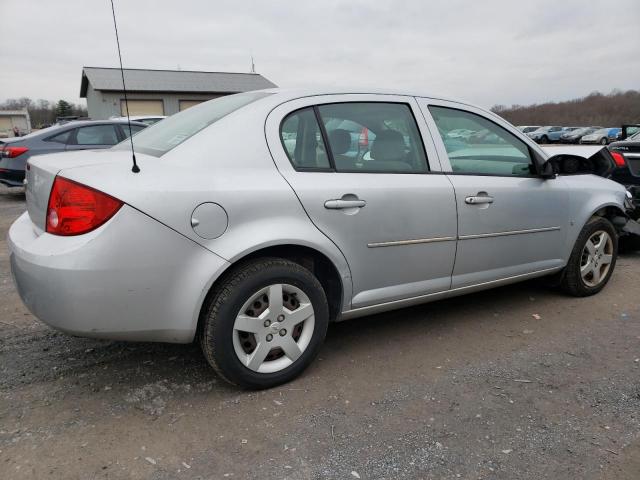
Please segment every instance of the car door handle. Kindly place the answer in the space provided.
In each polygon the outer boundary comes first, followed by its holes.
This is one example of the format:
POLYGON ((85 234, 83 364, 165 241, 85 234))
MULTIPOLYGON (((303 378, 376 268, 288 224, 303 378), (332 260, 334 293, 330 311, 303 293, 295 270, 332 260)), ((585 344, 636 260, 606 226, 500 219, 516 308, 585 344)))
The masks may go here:
POLYGON ((485 193, 484 195, 470 196, 469 196, 465 198, 465 203, 473 205, 478 204, 489 204, 493 203, 494 199, 493 197, 488 195, 485 193))
POLYGON ((330 209, 338 209, 361 208, 367 205, 365 200, 350 200, 334 199, 328 200, 324 203, 325 208, 330 209))

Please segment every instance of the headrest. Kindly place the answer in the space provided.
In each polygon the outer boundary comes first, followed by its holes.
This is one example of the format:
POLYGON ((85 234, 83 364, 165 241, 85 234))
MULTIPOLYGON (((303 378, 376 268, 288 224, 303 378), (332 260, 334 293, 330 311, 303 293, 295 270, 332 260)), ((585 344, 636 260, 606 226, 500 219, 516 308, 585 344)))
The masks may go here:
POLYGON ((406 146, 402 134, 395 130, 382 130, 375 138, 371 151, 371 156, 374 160, 383 161, 398 161, 404 159, 406 146))

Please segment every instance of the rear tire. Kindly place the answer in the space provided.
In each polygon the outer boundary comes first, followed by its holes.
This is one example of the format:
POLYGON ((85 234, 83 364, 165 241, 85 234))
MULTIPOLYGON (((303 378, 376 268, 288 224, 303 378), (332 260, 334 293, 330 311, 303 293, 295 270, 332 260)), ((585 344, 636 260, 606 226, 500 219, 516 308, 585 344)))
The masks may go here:
POLYGON ((317 354, 325 338, 329 320, 328 304, 324 290, 315 276, 306 268, 287 260, 276 258, 264 258, 249 261, 237 267, 224 277, 211 293, 202 314, 201 346, 206 359, 219 375, 228 382, 249 389, 261 389, 273 387, 292 380, 305 370, 317 354))
POLYGON ((600 144, 604 146, 605 144, 606 146, 608 142, 607 138, 602 138, 600 142, 600 144))
POLYGON ((613 273, 617 259, 618 241, 617 234, 611 222, 605 218, 599 217, 592 217, 583 228, 577 239, 566 267, 560 285, 563 290, 569 294, 579 297, 594 295, 604 288, 613 273))

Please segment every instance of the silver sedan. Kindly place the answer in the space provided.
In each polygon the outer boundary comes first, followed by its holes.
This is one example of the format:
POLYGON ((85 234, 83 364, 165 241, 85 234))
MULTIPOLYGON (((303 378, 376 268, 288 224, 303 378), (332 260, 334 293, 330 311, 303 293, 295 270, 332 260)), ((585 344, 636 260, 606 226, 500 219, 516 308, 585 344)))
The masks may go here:
POLYGON ((140 132, 133 140, 140 173, 132 173, 130 144, 126 142, 104 151, 46 155, 31 160, 27 167, 27 210, 9 229, 11 267, 23 303, 42 321, 69 334, 122 340, 201 343, 206 358, 222 377, 245 388, 264 388, 288 381, 301 373, 318 353, 330 323, 548 275, 569 294, 583 296, 600 292, 612 274, 616 263, 618 232, 625 220, 625 188, 579 168, 576 158, 567 159, 572 168, 563 170, 561 158, 551 158, 524 134, 495 114, 463 103, 418 94, 274 89, 222 97, 188 109, 140 132), (479 141, 447 135, 460 129, 489 132, 479 141))

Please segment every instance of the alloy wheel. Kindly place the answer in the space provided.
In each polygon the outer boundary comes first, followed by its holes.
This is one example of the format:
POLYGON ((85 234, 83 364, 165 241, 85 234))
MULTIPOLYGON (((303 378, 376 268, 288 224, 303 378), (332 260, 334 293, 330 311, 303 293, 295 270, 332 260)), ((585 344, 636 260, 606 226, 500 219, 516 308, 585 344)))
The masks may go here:
POLYGON ((581 258, 580 271, 583 282, 590 287, 597 287, 601 282, 605 280, 610 269, 613 258, 613 241, 610 235, 603 230, 598 230, 589 237, 583 249, 581 258))
POLYGON ((294 286, 286 284, 273 284, 256 292, 245 302, 235 320, 233 330, 233 342, 235 353, 244 366, 257 373, 272 373, 280 371, 290 366, 300 357, 310 344, 313 335, 315 320, 313 307, 309 298, 303 291, 294 286))

